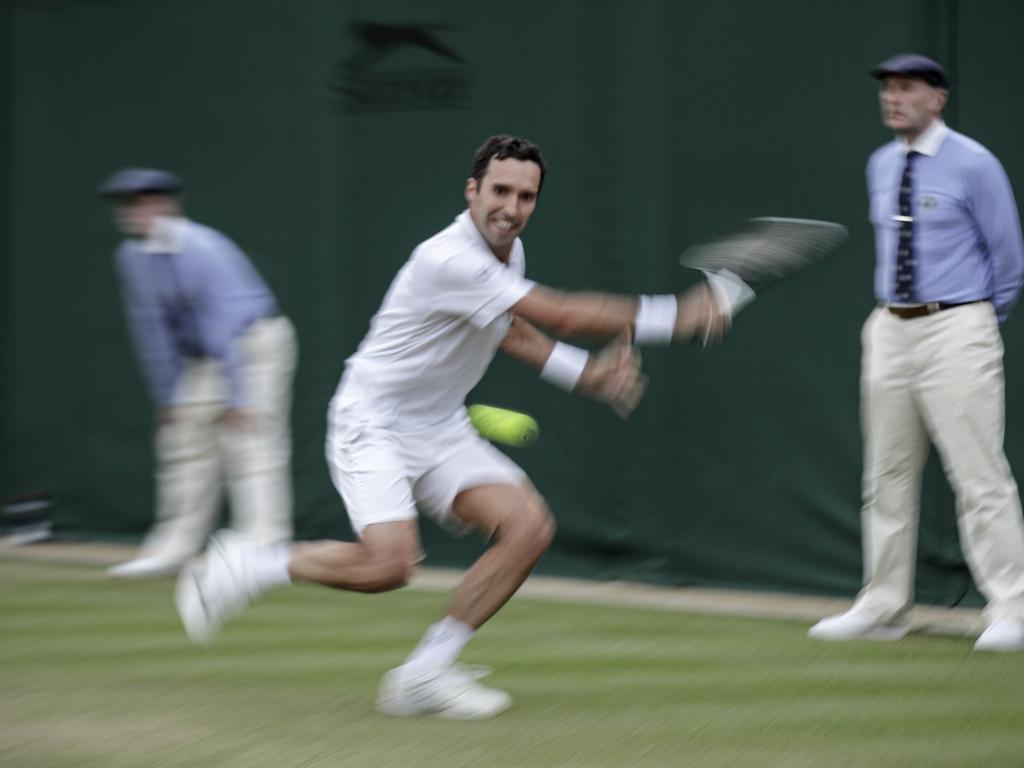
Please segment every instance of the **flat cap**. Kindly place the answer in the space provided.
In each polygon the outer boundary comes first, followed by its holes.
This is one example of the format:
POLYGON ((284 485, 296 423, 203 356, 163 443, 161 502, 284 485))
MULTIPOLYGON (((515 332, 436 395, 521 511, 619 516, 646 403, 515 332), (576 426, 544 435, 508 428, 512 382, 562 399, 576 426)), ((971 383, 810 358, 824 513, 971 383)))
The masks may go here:
POLYGON ((150 192, 177 195, 183 191, 183 184, 177 176, 170 172, 156 169, 136 168, 126 168, 116 172, 99 188, 98 193, 103 197, 116 197, 150 192))
POLYGON ((924 56, 913 53, 905 53, 893 56, 880 63, 869 71, 870 76, 880 79, 888 75, 906 75, 919 77, 933 86, 949 90, 949 82, 945 71, 940 64, 924 56))

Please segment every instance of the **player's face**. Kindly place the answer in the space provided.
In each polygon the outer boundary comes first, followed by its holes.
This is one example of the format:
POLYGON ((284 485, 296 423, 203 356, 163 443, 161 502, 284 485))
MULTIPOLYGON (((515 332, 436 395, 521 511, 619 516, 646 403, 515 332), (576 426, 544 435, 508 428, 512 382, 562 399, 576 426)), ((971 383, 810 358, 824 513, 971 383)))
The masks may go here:
POLYGON ((479 184, 473 177, 468 180, 465 194, 471 216, 476 226, 498 259, 506 260, 516 238, 525 227, 535 208, 541 180, 540 168, 536 163, 512 158, 501 160, 492 157, 479 184))
POLYGON ((119 198, 115 198, 112 203, 114 222, 117 228, 123 235, 133 238, 143 238, 149 235, 156 217, 172 214, 175 206, 174 202, 163 195, 147 194, 138 194, 119 198))
POLYGON ((941 113, 946 101, 946 92, 929 84, 917 77, 890 75, 883 78, 879 93, 882 121, 889 129, 913 142, 941 113))

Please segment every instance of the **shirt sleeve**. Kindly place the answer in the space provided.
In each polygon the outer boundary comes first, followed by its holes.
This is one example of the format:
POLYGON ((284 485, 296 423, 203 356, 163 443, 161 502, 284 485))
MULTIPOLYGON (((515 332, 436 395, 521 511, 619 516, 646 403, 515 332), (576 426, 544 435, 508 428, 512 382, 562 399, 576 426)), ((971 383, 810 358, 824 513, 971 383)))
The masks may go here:
POLYGON ((149 385, 154 403, 159 409, 173 404, 174 390, 182 368, 182 364, 162 312, 153 292, 153 286, 147 280, 149 272, 140 260, 148 258, 149 254, 131 252, 123 245, 114 256, 121 283, 123 301, 136 355, 149 385))
POLYGON ((875 179, 877 175, 878 153, 876 150, 869 158, 865 167, 865 179, 868 198, 869 212, 869 219, 872 219, 871 203, 874 195, 875 179))
POLYGON ((441 258, 428 253, 418 265, 428 289, 432 305, 442 311, 466 318, 474 327, 483 328, 505 313, 534 287, 535 283, 526 279, 513 268, 488 255, 468 249, 455 254, 449 254, 441 258))
POLYGON ((973 215, 990 256, 994 285, 993 303, 1000 321, 1005 321, 1018 298, 1024 281, 1024 248, 1018 211, 1011 186, 1003 167, 993 155, 985 154, 979 164, 973 169, 972 196, 973 215))

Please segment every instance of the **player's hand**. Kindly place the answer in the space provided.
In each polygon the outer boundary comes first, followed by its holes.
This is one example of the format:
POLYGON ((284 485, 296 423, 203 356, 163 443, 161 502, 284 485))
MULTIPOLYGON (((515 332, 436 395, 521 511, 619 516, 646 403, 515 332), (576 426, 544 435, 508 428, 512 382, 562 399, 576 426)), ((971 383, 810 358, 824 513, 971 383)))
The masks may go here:
POLYGON ((622 418, 628 418, 638 405, 646 391, 647 379, 641 371, 641 357, 637 348, 632 345, 630 333, 624 332, 598 353, 591 356, 577 386, 577 390, 607 405, 622 418))
POLYGON ((701 346, 719 342, 731 326, 731 315, 718 306, 711 289, 706 282, 701 282, 686 292, 678 295, 678 308, 675 335, 676 339, 690 339, 701 346))

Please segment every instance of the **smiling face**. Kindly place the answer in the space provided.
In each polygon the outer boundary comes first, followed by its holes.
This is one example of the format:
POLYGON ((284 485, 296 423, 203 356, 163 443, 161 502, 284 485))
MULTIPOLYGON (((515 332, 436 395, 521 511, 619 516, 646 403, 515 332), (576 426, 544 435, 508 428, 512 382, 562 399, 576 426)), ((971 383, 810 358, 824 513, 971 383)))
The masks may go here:
POLYGON ((521 160, 510 157, 502 160, 492 157, 480 181, 474 178, 467 179, 465 195, 473 222, 496 256, 502 261, 507 261, 514 241, 525 227, 535 208, 541 182, 541 170, 539 165, 531 160, 521 160))
POLYGON ((925 131, 934 120, 940 117, 948 95, 944 89, 935 87, 918 77, 892 74, 882 78, 879 95, 881 113, 883 124, 911 143, 925 131))

